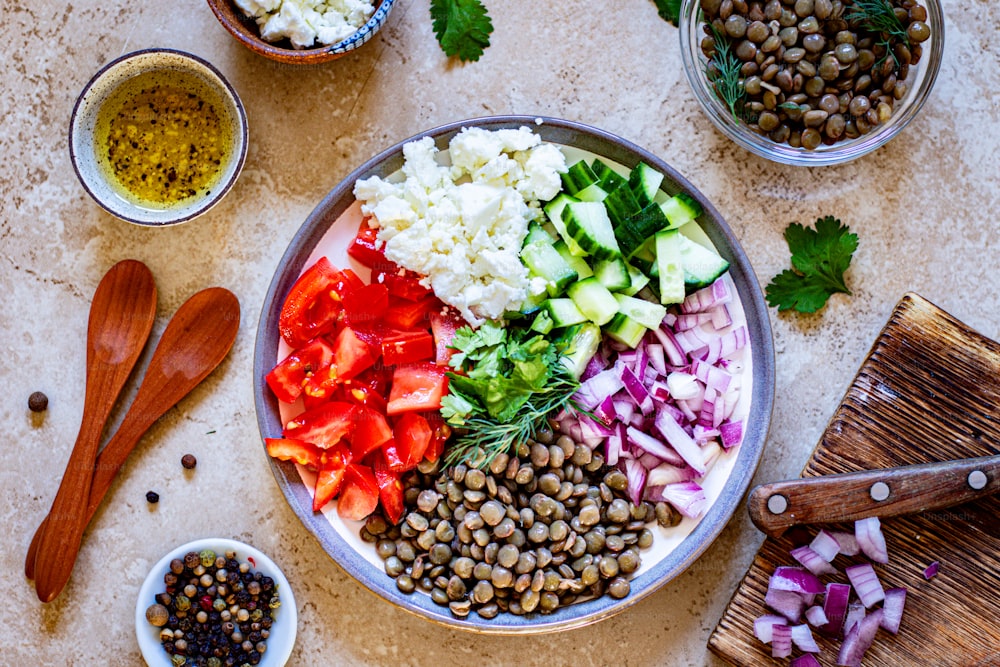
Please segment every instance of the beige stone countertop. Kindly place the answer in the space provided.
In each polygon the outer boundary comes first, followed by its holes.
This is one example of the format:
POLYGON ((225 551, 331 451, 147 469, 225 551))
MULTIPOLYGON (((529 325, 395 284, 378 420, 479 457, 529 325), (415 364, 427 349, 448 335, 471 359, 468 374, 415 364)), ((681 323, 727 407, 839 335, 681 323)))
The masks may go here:
POLYGON ((783 231, 789 223, 834 214, 858 233, 861 242, 847 277, 854 295, 836 295, 818 315, 771 314, 776 354, 776 398, 770 434, 755 482, 797 476, 870 346, 902 294, 912 289, 991 338, 1000 334, 1000 279, 996 270, 1000 200, 1000 16, 988 2, 945 1, 946 45, 940 76, 925 109, 900 136, 873 154, 843 166, 809 169, 777 165, 753 156, 721 137, 698 108, 681 69, 677 29, 659 18, 652 0, 485 0, 496 30, 481 61, 464 65, 444 58, 432 33, 428 0, 399 0, 382 31, 358 52, 326 65, 295 69, 259 58, 229 37, 202 0, 147 1, 17 0, 4 6, 0 26, 0 148, 4 157, 0 178, 0 418, 8 433, 0 450, 5 601, 0 608, 0 665, 142 665, 132 626, 135 595, 149 567, 172 547, 198 537, 225 536, 251 543, 277 560, 295 588, 300 621, 292 665, 672 665, 720 665, 705 644, 762 539, 742 509, 693 568, 623 613, 589 628, 536 637, 483 637, 434 625, 374 597, 335 565, 294 515, 275 483, 260 441, 253 405, 252 358, 258 314, 276 265, 295 232, 324 195, 362 161, 410 135, 447 122, 493 114, 545 115, 579 121, 615 133, 660 155, 713 201, 739 238, 762 285, 790 264, 783 231), (112 263, 137 258, 153 269, 160 295, 153 341, 185 298, 206 286, 223 285, 238 294, 244 313, 235 347, 219 369, 148 432, 87 532, 70 584, 54 602, 43 606, 23 574, 23 558, 32 533, 50 506, 78 429, 82 409, 87 314, 96 285, 112 263), (87 196, 68 161, 67 130, 74 99, 98 68, 125 52, 150 47, 180 48, 209 60, 228 77, 247 107, 251 140, 245 171, 225 200, 201 219, 177 227, 147 230, 110 217, 87 196), (37 389, 49 395, 49 408, 41 417, 27 411, 27 396, 37 389), (183 472, 179 458, 190 451, 200 461, 195 471, 183 472), (150 488, 161 493, 153 507, 143 497, 150 488))

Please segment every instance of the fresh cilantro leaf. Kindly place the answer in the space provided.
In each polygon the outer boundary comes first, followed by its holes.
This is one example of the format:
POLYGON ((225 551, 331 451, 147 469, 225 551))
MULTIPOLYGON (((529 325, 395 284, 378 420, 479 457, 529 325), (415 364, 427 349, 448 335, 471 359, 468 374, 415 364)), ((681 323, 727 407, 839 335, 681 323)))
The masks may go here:
POLYGON ((858 236, 850 231, 848 227, 832 216, 816 220, 815 229, 805 227, 798 223, 792 223, 787 227, 784 235, 790 249, 793 268, 786 270, 774 277, 765 290, 768 304, 782 311, 791 309, 805 313, 815 312, 824 306, 833 293, 851 293, 843 277, 859 244, 858 236))
POLYGON ((449 56, 456 56, 463 61, 477 61, 490 44, 490 36, 493 30, 492 22, 481 0, 431 0, 430 9, 434 33, 444 53, 449 56))
POLYGON ((679 24, 679 15, 681 0, 653 0, 658 10, 659 16, 665 20, 676 26, 679 24))

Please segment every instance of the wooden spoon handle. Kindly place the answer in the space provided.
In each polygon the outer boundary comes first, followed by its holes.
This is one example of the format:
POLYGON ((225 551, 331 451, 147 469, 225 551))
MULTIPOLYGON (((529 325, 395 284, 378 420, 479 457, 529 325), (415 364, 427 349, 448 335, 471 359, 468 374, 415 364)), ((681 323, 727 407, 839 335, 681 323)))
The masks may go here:
POLYGON ((887 517, 946 508, 992 494, 1000 492, 1000 455, 979 458, 914 465, 885 469, 798 479, 757 486, 750 493, 748 507, 751 519, 758 528, 768 535, 779 536, 788 528, 794 525, 848 521, 874 516, 887 517))
MULTIPOLYGON (((85 512, 84 526, 88 525, 111 486, 117 474, 142 436, 159 418, 175 405, 220 364, 234 343, 240 321, 239 301, 230 291, 217 287, 204 290, 194 295, 183 304, 168 324, 157 346, 135 398, 118 429, 98 456, 93 471, 93 479, 85 512)), ((67 580, 79 551, 79 543, 74 550, 61 554, 55 566, 65 568, 67 580)), ((29 561, 34 550, 36 560, 47 556, 37 554, 41 534, 46 530, 47 517, 36 533, 29 548, 29 561)))
POLYGON ((60 568, 50 568, 47 561, 37 560, 38 553, 55 555, 78 548, 84 527, 83 516, 89 496, 93 469, 102 432, 115 402, 144 347, 155 319, 156 303, 156 287, 152 274, 143 263, 133 260, 124 260, 111 268, 98 286, 91 308, 88 325, 86 389, 80 431, 73 448, 37 547, 33 574, 36 581, 36 591, 41 601, 48 602, 55 598, 65 585, 60 568))

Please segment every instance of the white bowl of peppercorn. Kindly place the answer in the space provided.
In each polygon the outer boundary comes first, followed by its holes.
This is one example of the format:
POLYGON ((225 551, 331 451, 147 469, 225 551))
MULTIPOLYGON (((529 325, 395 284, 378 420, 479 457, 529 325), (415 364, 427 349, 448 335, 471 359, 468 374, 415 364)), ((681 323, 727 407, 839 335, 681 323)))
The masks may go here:
POLYGON ((883 146, 908 126, 927 100, 941 65, 944 40, 944 19, 939 0, 683 0, 680 12, 681 53, 687 78, 703 111, 720 132, 754 154, 787 165, 820 166, 846 163, 883 146))
POLYGON ((137 640, 144 660, 151 667, 170 667, 174 665, 201 665, 213 667, 248 664, 275 667, 286 664, 294 646, 297 624, 297 608, 291 588, 282 572, 272 560, 250 545, 226 538, 205 538, 179 546, 162 557, 151 569, 140 589, 135 610, 137 640))

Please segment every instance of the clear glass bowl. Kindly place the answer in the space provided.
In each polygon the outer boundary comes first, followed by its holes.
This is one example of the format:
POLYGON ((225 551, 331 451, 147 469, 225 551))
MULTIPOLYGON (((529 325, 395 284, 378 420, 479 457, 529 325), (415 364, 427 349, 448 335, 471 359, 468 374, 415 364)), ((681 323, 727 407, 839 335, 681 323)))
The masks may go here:
POLYGON ((931 37, 922 44, 923 55, 918 64, 912 68, 906 81, 909 87, 905 96, 895 104, 890 120, 874 128, 867 134, 854 139, 842 140, 830 145, 823 144, 812 150, 781 144, 753 131, 745 124, 735 119, 730 111, 717 97, 705 74, 706 59, 701 51, 700 42, 704 35, 700 16, 700 0, 683 0, 680 12, 680 28, 681 50, 686 76, 701 107, 712 123, 725 135, 745 149, 757 155, 779 163, 804 166, 823 166, 848 162, 879 148, 898 134, 917 114, 927 100, 940 68, 944 44, 944 18, 939 0, 918 0, 928 13, 927 23, 931 29, 931 37))

